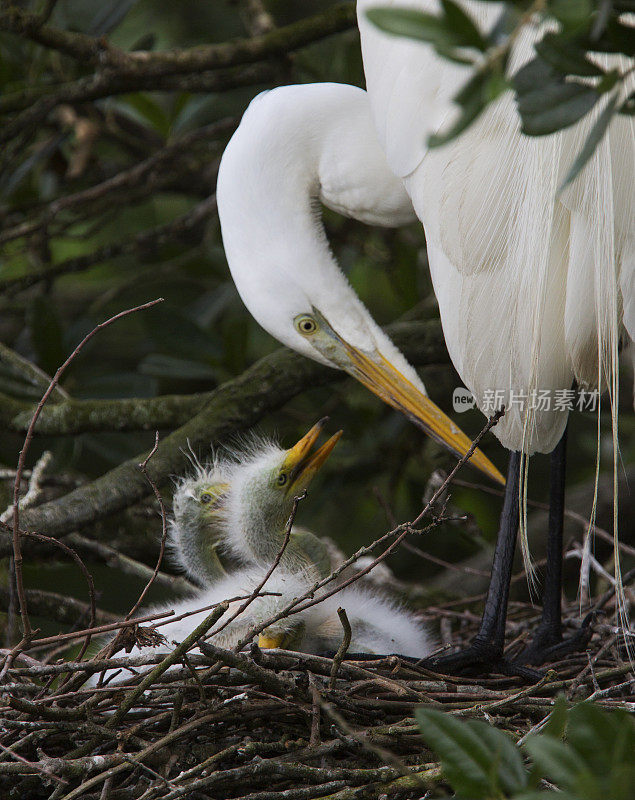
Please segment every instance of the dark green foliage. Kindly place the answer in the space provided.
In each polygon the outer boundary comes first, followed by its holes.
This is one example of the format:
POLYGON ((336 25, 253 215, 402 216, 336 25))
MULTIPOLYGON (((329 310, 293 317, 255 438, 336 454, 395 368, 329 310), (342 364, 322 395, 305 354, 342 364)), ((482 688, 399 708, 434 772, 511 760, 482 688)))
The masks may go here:
POLYGON ((635 783, 635 720, 631 714, 621 710, 607 711, 589 702, 581 703, 568 709, 565 699, 559 698, 552 713, 540 732, 529 735, 519 749, 508 734, 482 721, 476 720, 461 720, 447 713, 421 706, 414 712, 426 742, 441 761, 444 776, 458 797, 473 800, 555 798, 571 800, 631 800, 635 783), (552 788, 542 788, 542 781, 548 781, 552 788), (529 758, 526 766, 523 760, 523 755, 529 758))

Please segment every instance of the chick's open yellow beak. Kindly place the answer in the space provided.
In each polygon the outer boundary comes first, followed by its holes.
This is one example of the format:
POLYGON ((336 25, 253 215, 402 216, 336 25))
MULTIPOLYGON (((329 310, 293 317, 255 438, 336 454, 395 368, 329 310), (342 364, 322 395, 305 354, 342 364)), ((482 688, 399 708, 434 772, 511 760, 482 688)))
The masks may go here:
POLYGON ((258 647, 261 649, 273 649, 280 648, 283 642, 284 638, 284 634, 276 635, 277 636, 261 633, 258 638, 258 647))
POLYGON ((339 431, 330 438, 317 450, 313 454, 311 451, 328 419, 326 416, 313 426, 306 435, 299 440, 297 444, 288 450, 283 465, 284 469, 288 470, 291 476, 290 485, 295 488, 299 486, 307 486, 317 472, 327 459, 342 435, 343 431, 339 431))
MULTIPOLYGON (((350 361, 347 371, 385 402, 404 414, 433 438, 459 456, 465 456, 471 445, 471 441, 437 406, 404 376, 378 351, 370 355, 357 349, 340 339, 346 350, 350 361)), ((476 449, 468 462, 499 484, 505 485, 505 478, 494 465, 480 450, 476 449)))

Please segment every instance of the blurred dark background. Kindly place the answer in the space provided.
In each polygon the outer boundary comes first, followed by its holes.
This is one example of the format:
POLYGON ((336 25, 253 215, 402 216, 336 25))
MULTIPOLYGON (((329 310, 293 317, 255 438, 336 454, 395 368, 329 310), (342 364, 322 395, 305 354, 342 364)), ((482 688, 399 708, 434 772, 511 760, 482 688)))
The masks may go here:
MULTIPOLYGON (((218 158, 248 103, 260 91, 278 84, 332 80, 364 86, 357 32, 354 27, 267 63, 263 81, 221 91, 142 91, 58 106, 44 122, 15 136, 4 149, 0 178, 0 227, 7 234, 0 254, 0 340, 51 375, 83 336, 99 322, 123 309, 162 296, 163 305, 124 320, 95 337, 65 374, 61 387, 74 398, 116 398, 209 392, 279 345, 258 327, 244 308, 230 279, 213 206, 194 218, 199 205, 213 193, 218 158), (193 140, 137 178, 90 198, 79 194, 127 171, 190 134, 193 140), (196 130, 226 120, 207 136, 196 137, 196 130), (169 226, 180 217, 187 221, 179 231, 169 226), (18 228, 36 222, 25 236, 18 228)), ((388 529, 385 506, 399 522, 417 516, 432 470, 450 468, 454 459, 369 393, 350 381, 309 391, 262 420, 258 428, 289 446, 321 416, 331 416, 330 429, 344 428, 345 436, 299 512, 298 522, 335 540, 347 554, 388 529)), ((250 3, 133 1, 61 0, 55 4, 50 25, 102 36, 121 48, 159 50, 220 42, 257 33, 250 3)), ((427 268, 424 234, 418 224, 396 231, 370 228, 326 212, 327 233, 340 264, 379 323, 438 316, 427 268)), ((30 466, 45 449, 54 455, 44 484, 50 497, 95 477, 152 445, 153 433, 88 433, 76 436, 36 437, 30 452, 30 466)), ((489 556, 478 556, 495 536, 501 498, 482 488, 456 485, 451 494, 451 513, 468 515, 467 522, 445 525, 413 543, 439 559, 457 563, 466 560, 487 571, 489 556)), ((12 34, 0 34, 0 95, 10 97, 25 91, 46 92, 91 73, 72 60, 12 34)), ((154 565, 161 528, 155 505, 150 501, 81 532, 154 565)), ((570 417, 568 505, 584 519, 591 514, 597 443, 597 416, 588 412, 570 417)), ((401 580, 421 582, 441 598, 473 593, 483 585, 402 549, 389 563, 401 580)), ((25 565, 26 586, 86 594, 77 568, 50 555, 25 565)), ((102 608, 127 611, 143 581, 91 561, 102 608)), ((599 524, 612 531, 610 417, 602 414, 599 524)), ((620 430, 622 469, 633 465, 632 376, 623 362, 620 430)), ((425 367, 421 373, 433 400, 451 415, 452 388, 461 384, 450 366, 425 367)), ((266 8, 277 28, 329 8, 330 2, 267 1, 266 8)), ((3 360, 0 364, 0 397, 36 400, 42 393, 3 360)), ((544 502, 547 498, 548 457, 539 455, 531 461, 529 497, 544 502)), ((6 431, 0 433, 0 465, 14 469, 24 436, 6 431)), ((633 501, 627 489, 622 493, 622 539, 633 542, 633 501)), ((545 513, 529 510, 536 556, 540 556, 545 513)), ((489 434, 482 449, 504 472, 507 454, 489 434)), ((467 434, 477 434, 485 420, 473 410, 456 419, 467 434)), ((579 561, 567 560, 568 591, 575 596, 579 561)), ((612 572, 611 547, 598 539, 596 556, 612 572)), ((580 520, 568 519, 567 537, 580 540, 585 529, 580 520)), ((11 477, 0 489, 0 511, 10 503, 11 477)), ((465 468, 462 483, 481 483, 477 474, 465 468)), ((520 597, 527 592, 522 581, 516 584, 520 597)), ((160 488, 169 503, 169 484, 160 488)))

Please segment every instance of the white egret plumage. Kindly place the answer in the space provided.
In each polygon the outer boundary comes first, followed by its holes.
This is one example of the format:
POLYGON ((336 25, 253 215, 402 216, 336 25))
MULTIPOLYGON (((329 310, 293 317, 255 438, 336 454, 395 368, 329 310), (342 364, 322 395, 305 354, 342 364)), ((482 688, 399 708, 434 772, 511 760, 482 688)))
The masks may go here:
MULTIPOLYGON (((386 402, 401 411, 457 454, 465 455, 471 442, 429 398, 419 376, 372 318, 347 281, 331 253, 319 216, 318 202, 364 222, 397 227, 415 218, 410 199, 401 181, 390 173, 374 131, 367 96, 361 89, 334 83, 283 87, 261 94, 251 103, 223 155, 218 173, 217 200, 225 250, 234 281, 247 308, 265 329, 283 343, 314 360, 347 371, 386 402)), ((494 480, 505 483, 501 473, 478 449, 470 462, 494 480)))
MULTIPOLYGON (((466 68, 440 58, 429 45, 380 33, 363 16, 375 0, 360 0, 358 10, 368 94, 354 88, 332 84, 283 87, 261 95, 249 107, 221 162, 218 185, 218 207, 228 262, 240 294, 255 318, 276 338, 312 358, 347 370, 389 403, 403 410, 458 453, 462 450, 445 418, 421 415, 418 402, 425 390, 414 372, 377 327, 344 278, 329 249, 315 209, 318 200, 348 216, 383 225, 400 225, 414 211, 425 227, 430 265, 448 350, 461 377, 483 408, 490 393, 501 392, 508 411, 493 432, 511 452, 507 493, 482 630, 470 652, 443 667, 501 664, 508 586, 517 530, 522 454, 552 451, 552 508, 543 623, 529 660, 540 661, 560 640, 560 577, 566 405, 556 403, 557 393, 569 391, 575 379, 583 387, 608 385, 615 409, 618 340, 622 323, 631 339, 635 334, 635 319, 622 313, 635 308, 633 219, 635 184, 633 119, 617 117, 584 170, 560 196, 556 191, 593 123, 594 113, 555 136, 537 139, 522 136, 509 93, 501 96, 459 140, 435 151, 426 150, 426 135, 446 125, 455 112, 450 100, 467 78, 466 68), (551 408, 527 408, 532 392, 550 392, 551 408), (527 399, 524 411, 514 397, 527 399)), ((516 42, 511 61, 512 71, 530 57, 537 26, 529 26, 516 42)), ((494 3, 467 2, 463 4, 480 24, 491 25, 501 9, 494 3)), ((435 0, 389 0, 380 5, 404 5, 425 10, 437 8, 435 0)), ((480 468, 492 476, 489 465, 481 462, 480 468)))
MULTIPOLYGON (((454 365, 481 408, 496 391, 507 411, 493 432, 511 452, 507 493, 517 493, 523 453, 552 452, 551 507, 542 623, 524 659, 535 664, 567 649, 561 641, 560 590, 564 491, 565 431, 570 405, 557 402, 575 383, 586 390, 608 387, 612 407, 614 472, 617 468, 617 359, 620 334, 635 337, 635 127, 632 117, 617 115, 580 175, 560 193, 558 189, 596 120, 599 109, 558 134, 537 138, 522 135, 511 93, 502 94, 462 136, 442 148, 426 149, 427 136, 448 127, 458 110, 451 99, 469 78, 469 69, 440 57, 431 46, 382 33, 364 15, 374 0, 359 0, 358 15, 368 95, 379 140, 393 174, 401 178, 425 229, 430 268, 448 349, 454 365), (545 403, 530 402, 541 395, 550 399, 545 403)), ((443 660, 448 668, 502 658, 507 592, 517 527, 517 502, 506 502, 481 631, 469 652, 443 660)), ((533 44, 543 34, 539 24, 524 27, 513 48, 508 69, 511 75, 534 56, 533 44)), ((502 12, 501 4, 466 1, 461 4, 482 29, 490 30, 502 12)), ((440 8, 435 0, 389 0, 382 4, 435 12, 440 8)), ((631 66, 624 57, 596 55, 607 66, 609 57, 625 74, 631 66)), ((618 590, 619 594, 619 557, 615 527, 618 590)), ((624 92, 633 90, 633 74, 624 92)))

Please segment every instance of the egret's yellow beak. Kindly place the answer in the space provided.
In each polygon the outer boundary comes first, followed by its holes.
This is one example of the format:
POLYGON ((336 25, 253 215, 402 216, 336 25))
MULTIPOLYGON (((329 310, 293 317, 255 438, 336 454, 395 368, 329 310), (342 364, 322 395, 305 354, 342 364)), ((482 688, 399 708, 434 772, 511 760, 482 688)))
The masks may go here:
MULTIPOLYGON (((371 391, 392 407, 402 412, 434 439, 462 458, 471 446, 471 441, 451 419, 417 388, 380 353, 366 354, 341 340, 347 351, 351 365, 349 372, 371 391)), ((477 448, 472 455, 469 462, 490 478, 504 485, 505 478, 489 459, 477 448)))
POLYGON ((312 449, 328 419, 326 416, 313 426, 306 435, 299 440, 297 444, 288 450, 283 465, 283 469, 288 470, 291 478, 289 486, 294 489, 303 488, 307 486, 327 459, 342 435, 343 431, 339 431, 330 438, 317 450, 311 455, 312 449))
POLYGON ((284 633, 276 635, 267 634, 263 632, 258 636, 258 647, 261 649, 275 649, 281 647, 285 638, 284 633))
MULTIPOLYGON (((377 348, 371 351, 364 351, 353 346, 335 331, 319 310, 313 307, 312 312, 319 325, 320 335, 312 335, 311 345, 331 363, 349 373, 385 402, 405 415, 434 439, 462 458, 472 445, 470 439, 418 388, 386 359, 377 348)), ((470 463, 490 478, 503 485, 505 480, 502 474, 480 450, 476 449, 470 457, 470 463)))

